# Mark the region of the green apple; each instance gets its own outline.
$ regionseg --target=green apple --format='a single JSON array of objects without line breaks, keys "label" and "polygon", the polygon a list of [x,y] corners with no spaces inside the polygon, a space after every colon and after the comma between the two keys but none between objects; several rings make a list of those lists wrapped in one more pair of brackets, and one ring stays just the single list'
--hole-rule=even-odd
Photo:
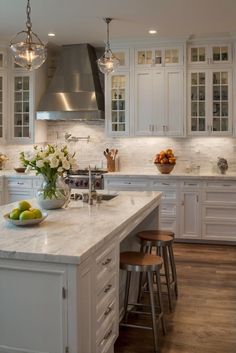
[{"label": "green apple", "polygon": [[36,208],[31,208],[30,211],[34,214],[34,218],[37,219],[39,219],[43,217],[41,210]]},{"label": "green apple", "polygon": [[35,217],[34,218],[34,213],[28,210],[26,210],[22,212],[21,213],[19,217],[19,219],[23,221],[23,220],[34,219]]},{"label": "green apple", "polygon": [[24,201],[20,201],[18,205],[19,208],[21,212],[26,211],[24,210],[28,210],[32,207],[31,206],[28,201],[22,200]]},{"label": "green apple", "polygon": [[16,208],[12,210],[9,216],[9,218],[14,220],[18,220],[21,212],[19,208]]}]

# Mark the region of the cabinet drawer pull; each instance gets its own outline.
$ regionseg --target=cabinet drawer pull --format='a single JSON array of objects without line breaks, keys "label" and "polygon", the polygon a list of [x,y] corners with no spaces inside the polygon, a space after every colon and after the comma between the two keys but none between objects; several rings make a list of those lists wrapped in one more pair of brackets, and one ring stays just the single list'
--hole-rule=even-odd
[{"label": "cabinet drawer pull", "polygon": [[24,183],[22,182],[17,182],[18,185],[24,185]]},{"label": "cabinet drawer pull", "polygon": [[186,185],[191,186],[197,186],[199,184],[193,183],[189,183]]},{"label": "cabinet drawer pull", "polygon": [[232,185],[228,184],[222,184],[223,187],[230,187]]},{"label": "cabinet drawer pull", "polygon": [[107,258],[102,264],[104,266],[105,266],[111,262],[113,260],[111,258]]},{"label": "cabinet drawer pull", "polygon": [[124,184],[129,185],[132,183],[130,182],[124,182]]},{"label": "cabinet drawer pull", "polygon": [[106,340],[110,337],[112,333],[112,329],[105,334],[103,339]]},{"label": "cabinet drawer pull", "polygon": [[109,292],[112,287],[112,285],[110,284],[106,286],[104,290],[104,294],[105,293]]},{"label": "cabinet drawer pull", "polygon": [[162,185],[169,186],[171,184],[167,183],[164,183],[163,181]]},{"label": "cabinet drawer pull", "polygon": [[112,307],[110,306],[109,305],[104,313],[104,316],[110,315],[108,314],[112,311]]}]

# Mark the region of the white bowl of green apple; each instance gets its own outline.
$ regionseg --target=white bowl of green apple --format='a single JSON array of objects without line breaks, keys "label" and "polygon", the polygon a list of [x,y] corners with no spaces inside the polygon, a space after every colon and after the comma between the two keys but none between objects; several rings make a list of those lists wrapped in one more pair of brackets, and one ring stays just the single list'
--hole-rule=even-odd
[{"label": "white bowl of green apple", "polygon": [[47,216],[47,213],[37,208],[33,208],[29,202],[24,200],[23,201],[19,201],[18,206],[19,207],[14,208],[8,213],[4,215],[4,219],[8,222],[17,226],[26,226],[38,224],[42,222]]}]

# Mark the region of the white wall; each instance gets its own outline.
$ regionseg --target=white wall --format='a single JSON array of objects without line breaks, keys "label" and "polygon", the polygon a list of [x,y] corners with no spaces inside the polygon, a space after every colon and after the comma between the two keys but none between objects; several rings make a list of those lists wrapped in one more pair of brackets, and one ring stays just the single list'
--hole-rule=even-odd
[{"label": "white wall", "polygon": [[[216,165],[217,157],[223,157],[227,159],[229,163],[229,171],[236,172],[236,138],[214,138],[210,137],[188,138],[162,138],[158,137],[120,138],[109,138],[104,135],[104,125],[86,125],[76,122],[48,122],[48,143],[65,143],[64,134],[68,132],[75,136],[80,136],[85,137],[90,135],[90,142],[82,141],[68,144],[71,151],[76,151],[79,163],[85,160],[96,161],[102,160],[106,168],[106,161],[103,155],[103,151],[107,148],[117,148],[119,151],[119,163],[121,171],[155,171],[156,169],[153,163],[153,158],[156,153],[163,149],[172,147],[177,157],[177,164],[175,168],[175,172],[184,171],[187,165],[191,162],[201,167],[201,172],[206,172],[217,171]],[[20,151],[25,150],[32,149],[32,145],[19,145],[15,146],[0,146],[0,152],[5,152],[11,160],[6,163],[5,168],[12,168],[19,165],[18,158]]]}]

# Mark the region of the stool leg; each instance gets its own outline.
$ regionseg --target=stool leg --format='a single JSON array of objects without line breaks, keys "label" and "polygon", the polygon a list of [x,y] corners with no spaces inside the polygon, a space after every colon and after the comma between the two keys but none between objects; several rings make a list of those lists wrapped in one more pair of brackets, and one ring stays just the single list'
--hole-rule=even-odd
[{"label": "stool leg", "polygon": [[160,308],[161,321],[162,325],[163,334],[165,335],[166,333],[166,328],[164,316],[164,312],[162,299],[161,286],[160,271],[158,268],[156,272],[157,286],[157,292],[158,304]]},{"label": "stool leg", "polygon": [[165,246],[163,246],[163,258],[166,281],[167,287],[168,297],[169,303],[169,307],[170,311],[172,311],[172,307],[171,290],[170,279],[169,266],[168,255],[167,251],[167,247]]},{"label": "stool leg", "polygon": [[141,301],[142,295],[143,279],[143,274],[144,273],[140,272],[139,277],[139,284],[138,297],[137,302],[140,303]]},{"label": "stool leg", "polygon": [[130,283],[131,275],[131,271],[127,271],[126,284],[125,290],[124,307],[124,322],[127,322],[127,311],[128,303],[129,293]]},{"label": "stool leg", "polygon": [[156,321],[155,306],[153,290],[152,272],[149,272],[148,270],[147,274],[149,290],[150,297],[151,313],[152,319],[153,333],[154,345],[154,349],[155,353],[159,352],[158,351],[158,343],[157,328]]},{"label": "stool leg", "polygon": [[174,282],[175,295],[177,299],[178,297],[178,290],[177,279],[177,275],[175,261],[174,257],[173,248],[171,244],[169,247],[169,249],[170,261],[172,273],[173,278]]}]

